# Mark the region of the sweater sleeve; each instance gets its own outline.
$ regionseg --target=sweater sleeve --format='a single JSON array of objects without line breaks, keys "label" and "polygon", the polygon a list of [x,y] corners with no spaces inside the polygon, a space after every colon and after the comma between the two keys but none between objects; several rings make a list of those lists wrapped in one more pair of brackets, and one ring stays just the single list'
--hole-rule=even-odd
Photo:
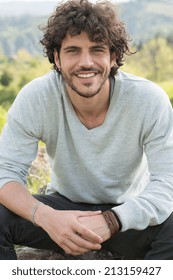
[{"label": "sweater sleeve", "polygon": [[151,226],[159,224],[165,221],[169,216],[173,210],[173,111],[167,96],[164,94],[159,100],[152,111],[147,110],[144,122],[142,126],[142,143],[147,160],[150,177],[150,179],[144,190],[136,197],[126,200],[125,203],[113,209],[120,218],[122,225],[122,231],[129,229],[135,229],[140,230],[144,229],[148,226]]},{"label": "sweater sleeve", "polygon": [[0,187],[4,186],[7,183],[14,180],[23,183],[21,184],[26,184],[27,177],[29,168],[32,162],[35,158],[37,154],[38,143],[40,132],[40,120],[38,111],[39,104],[35,94],[29,94],[35,89],[30,86],[26,86],[18,95],[14,103],[8,113],[7,122],[2,132],[0,139]]}]

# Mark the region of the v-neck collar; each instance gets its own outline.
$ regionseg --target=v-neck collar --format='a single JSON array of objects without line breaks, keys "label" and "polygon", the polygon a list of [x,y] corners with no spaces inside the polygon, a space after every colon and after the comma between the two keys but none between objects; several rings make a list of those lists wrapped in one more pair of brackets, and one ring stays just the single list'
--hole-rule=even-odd
[{"label": "v-neck collar", "polygon": [[83,124],[82,123],[77,116],[73,106],[71,102],[65,87],[65,85],[64,84],[64,88],[65,102],[68,107],[69,107],[69,111],[71,115],[72,113],[72,117],[75,123],[79,130],[80,128],[83,133],[90,133],[88,134],[94,133],[103,128],[107,122],[108,117],[109,119],[109,114],[116,102],[115,99],[119,98],[118,97],[118,91],[115,90],[116,80],[115,82],[115,77],[110,77],[110,102],[105,119],[102,125],[99,126],[91,129],[89,129]]}]

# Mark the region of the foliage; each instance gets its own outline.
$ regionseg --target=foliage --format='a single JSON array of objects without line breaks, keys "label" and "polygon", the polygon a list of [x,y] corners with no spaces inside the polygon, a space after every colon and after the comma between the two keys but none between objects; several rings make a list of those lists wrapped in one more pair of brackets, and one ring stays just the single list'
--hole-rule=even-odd
[{"label": "foliage", "polygon": [[[32,55],[36,55],[41,54],[42,50],[38,43],[43,33],[39,30],[38,26],[46,23],[48,18],[53,11],[57,3],[51,4],[51,1],[31,2],[22,1],[14,3],[10,3],[10,10],[8,1],[4,1],[4,3],[0,3],[0,32],[1,36],[0,45],[0,52],[9,57],[13,57],[20,49],[25,49]],[[118,11],[136,45],[141,42],[143,43],[154,37],[158,34],[162,36],[169,37],[173,32],[173,1],[169,0],[165,1],[161,0],[132,0],[127,2],[119,3]]]},{"label": "foliage", "polygon": [[11,84],[12,79],[13,79],[11,74],[5,69],[4,69],[1,74],[0,79],[0,84],[5,87],[8,86],[9,86],[10,82]]},{"label": "foliage", "polygon": [[39,147],[38,155],[37,157],[32,164],[31,168],[30,169],[29,175],[27,179],[27,184],[28,188],[31,193],[37,193],[45,190],[45,187],[50,180],[50,169],[49,167],[47,155],[44,147]]},{"label": "foliage", "polygon": [[172,14],[173,6],[173,0],[162,1],[164,0],[136,0],[132,1],[123,3],[120,10],[121,12],[121,17],[124,21],[129,32],[135,44],[140,42],[144,43],[151,39],[157,35],[164,37],[170,37],[173,32],[173,12]]},{"label": "foliage", "polygon": [[165,91],[168,95],[172,105],[173,107],[173,81],[171,80],[169,81],[164,81],[159,83],[159,84]]},{"label": "foliage", "polygon": [[21,16],[19,17],[14,17],[0,18],[0,30],[1,34],[0,49],[2,49],[2,53],[10,58],[14,58],[13,57],[16,53],[22,49],[26,49],[30,54],[35,55],[41,54],[42,48],[38,44],[41,34],[39,30],[38,26],[44,21],[42,17],[36,18],[38,17],[28,16]]},{"label": "foliage", "polygon": [[140,46],[140,50],[131,58],[131,57],[127,60],[126,64],[130,69],[134,69],[138,75],[143,76],[147,78],[155,81],[158,82],[172,79],[173,74],[173,70],[172,66],[173,62],[173,49],[172,51],[173,44],[168,42],[168,40],[164,38],[158,37],[156,37],[145,44]]},{"label": "foliage", "polygon": [[171,39],[172,37],[166,39],[162,37],[157,37],[150,40],[146,44],[141,44],[139,49],[136,54],[131,57],[127,57],[125,63],[124,70],[133,74],[144,77],[153,81],[159,84],[165,90],[169,97],[173,105],[173,79],[172,81],[173,73],[173,43]]},{"label": "foliage", "polygon": [[7,115],[7,111],[1,106],[0,107],[0,133],[5,124]]},{"label": "foliage", "polygon": [[38,56],[32,57],[25,49],[24,51],[23,49],[16,53],[15,57],[13,59],[9,59],[2,57],[0,59],[0,105],[7,109],[10,107],[21,88],[30,81],[35,78],[39,76],[44,74],[49,71],[51,67],[47,60],[48,59],[44,59],[40,56]]}]

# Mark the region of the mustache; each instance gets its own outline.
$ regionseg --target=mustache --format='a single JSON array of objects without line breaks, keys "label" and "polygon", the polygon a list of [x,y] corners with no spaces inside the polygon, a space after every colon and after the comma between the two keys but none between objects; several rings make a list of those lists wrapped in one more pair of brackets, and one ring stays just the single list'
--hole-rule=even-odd
[{"label": "mustache", "polygon": [[95,72],[99,72],[101,71],[97,68],[93,67],[82,67],[78,69],[73,73],[78,74],[82,72],[91,72],[91,71]]}]

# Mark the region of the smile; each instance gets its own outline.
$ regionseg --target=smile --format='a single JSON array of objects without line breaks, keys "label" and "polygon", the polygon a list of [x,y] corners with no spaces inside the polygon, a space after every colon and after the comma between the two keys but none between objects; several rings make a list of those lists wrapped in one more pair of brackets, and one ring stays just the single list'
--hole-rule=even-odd
[{"label": "smile", "polygon": [[83,73],[75,75],[80,78],[90,78],[95,76],[97,74],[95,73]]}]

